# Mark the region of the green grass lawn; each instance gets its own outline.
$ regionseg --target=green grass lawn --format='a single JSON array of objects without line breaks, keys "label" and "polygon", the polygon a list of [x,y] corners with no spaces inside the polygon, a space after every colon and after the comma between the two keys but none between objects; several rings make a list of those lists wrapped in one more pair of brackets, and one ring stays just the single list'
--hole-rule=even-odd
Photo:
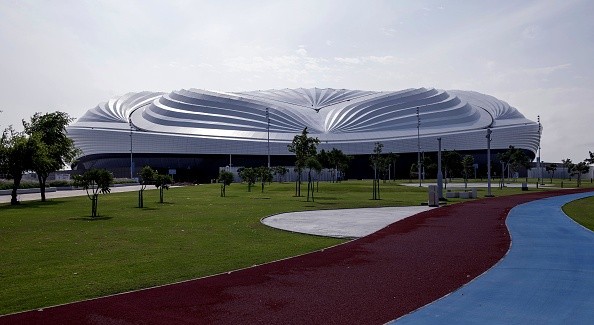
[{"label": "green grass lawn", "polygon": [[[350,181],[339,183],[320,183],[315,203],[306,201],[304,197],[294,197],[294,183],[268,184],[262,194],[258,185],[248,194],[246,184],[232,184],[227,190],[227,197],[220,198],[218,184],[173,188],[165,193],[165,204],[158,204],[158,190],[145,191],[145,209],[136,208],[137,192],[100,195],[98,220],[90,220],[90,200],[86,197],[55,199],[44,203],[27,201],[19,206],[0,205],[0,314],[4,314],[69,302],[210,275],[272,261],[342,243],[344,240],[290,233],[266,227],[259,222],[262,217],[282,212],[321,209],[419,205],[421,201],[427,201],[426,188],[400,186],[395,182],[381,183],[381,200],[371,200],[371,181]],[[493,192],[496,196],[520,193],[520,189],[499,189],[494,187]],[[483,196],[486,190],[480,190],[478,195]],[[301,190],[305,197],[305,183]]]},{"label": "green grass lawn", "polygon": [[563,211],[570,217],[574,220],[590,230],[594,231],[594,197],[585,198],[571,202],[563,206]]}]

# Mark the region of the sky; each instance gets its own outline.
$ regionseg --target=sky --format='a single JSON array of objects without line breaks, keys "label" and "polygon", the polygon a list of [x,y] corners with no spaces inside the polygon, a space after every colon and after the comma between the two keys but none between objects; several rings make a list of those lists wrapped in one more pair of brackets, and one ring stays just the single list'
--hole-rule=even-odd
[{"label": "sky", "polygon": [[397,1],[304,0],[300,1],[166,1],[0,0],[0,129],[13,124],[17,129],[36,112],[64,111],[76,119],[101,102],[126,93],[146,90],[167,92],[192,88],[223,91],[241,91],[305,87],[395,91],[417,87],[471,90],[494,96],[507,102],[533,121],[540,115],[543,127],[541,158],[547,162],[570,158],[575,162],[584,160],[594,148],[594,21],[594,0],[527,1],[502,0],[435,1],[431,0]]}]

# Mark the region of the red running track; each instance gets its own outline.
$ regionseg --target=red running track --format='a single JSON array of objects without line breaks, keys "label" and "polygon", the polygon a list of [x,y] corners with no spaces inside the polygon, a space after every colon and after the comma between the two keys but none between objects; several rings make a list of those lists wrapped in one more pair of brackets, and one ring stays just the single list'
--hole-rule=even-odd
[{"label": "red running track", "polygon": [[565,190],[486,199],[457,204],[421,213],[398,222],[371,235],[330,249],[247,269],[192,281],[34,311],[0,317],[0,324],[214,324],[244,323],[255,324],[381,324],[400,317],[453,291],[486,271],[505,255],[510,245],[510,238],[504,221],[510,209],[519,204],[546,197],[574,192]]}]

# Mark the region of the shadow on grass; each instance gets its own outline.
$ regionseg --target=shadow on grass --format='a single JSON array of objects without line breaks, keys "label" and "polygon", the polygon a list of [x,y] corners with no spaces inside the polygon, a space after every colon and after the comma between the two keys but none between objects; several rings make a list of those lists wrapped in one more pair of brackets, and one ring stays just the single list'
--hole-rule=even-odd
[{"label": "shadow on grass", "polygon": [[0,209],[13,209],[36,208],[40,208],[59,205],[63,204],[66,202],[59,200],[47,200],[46,202],[36,201],[28,201],[20,202],[16,205],[12,205],[9,203],[4,203],[0,204]]},{"label": "shadow on grass", "polygon": [[109,220],[113,218],[114,217],[100,216],[94,218],[90,216],[85,216],[87,217],[79,217],[69,218],[68,220],[87,221],[98,221]]}]

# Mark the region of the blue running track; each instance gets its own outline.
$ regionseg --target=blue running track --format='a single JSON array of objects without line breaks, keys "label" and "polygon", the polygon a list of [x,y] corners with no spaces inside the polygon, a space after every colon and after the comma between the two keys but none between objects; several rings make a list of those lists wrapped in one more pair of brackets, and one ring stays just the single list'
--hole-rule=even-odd
[{"label": "blue running track", "polygon": [[460,289],[441,299],[395,321],[390,324],[594,324],[594,233],[580,226],[564,214],[561,208],[567,202],[594,195],[590,192],[553,197],[530,202],[513,208],[507,218],[507,223],[512,239],[510,251],[500,262],[484,274]]}]

